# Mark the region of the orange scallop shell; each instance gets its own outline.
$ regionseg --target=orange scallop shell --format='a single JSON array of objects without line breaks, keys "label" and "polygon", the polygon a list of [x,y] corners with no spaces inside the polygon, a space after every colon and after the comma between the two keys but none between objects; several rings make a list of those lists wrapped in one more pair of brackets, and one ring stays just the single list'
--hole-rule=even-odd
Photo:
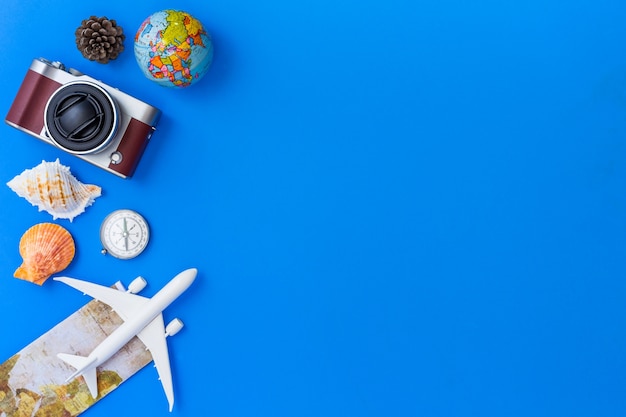
[{"label": "orange scallop shell", "polygon": [[41,223],[35,225],[26,231],[21,238],[19,245],[19,251],[24,263],[14,272],[14,277],[22,279],[41,285],[54,273],[61,271],[67,267],[73,259],[75,254],[75,246],[74,241],[70,233],[65,229],[57,224],[49,223]]}]

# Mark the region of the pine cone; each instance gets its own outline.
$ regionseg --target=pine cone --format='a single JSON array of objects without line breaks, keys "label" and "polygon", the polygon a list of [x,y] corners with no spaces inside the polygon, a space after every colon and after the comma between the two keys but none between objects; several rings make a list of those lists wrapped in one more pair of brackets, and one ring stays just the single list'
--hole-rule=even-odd
[{"label": "pine cone", "polygon": [[105,17],[100,17],[93,16],[82,21],[81,26],[76,29],[75,34],[77,47],[84,57],[90,60],[105,64],[116,58],[124,49],[123,42],[125,38],[122,27],[118,26],[115,20],[110,20]]}]

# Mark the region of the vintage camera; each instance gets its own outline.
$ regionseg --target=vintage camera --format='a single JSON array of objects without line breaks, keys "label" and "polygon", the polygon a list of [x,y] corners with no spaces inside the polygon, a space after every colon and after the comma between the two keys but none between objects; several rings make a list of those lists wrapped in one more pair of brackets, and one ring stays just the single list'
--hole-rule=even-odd
[{"label": "vintage camera", "polygon": [[61,62],[51,62],[41,58],[33,61],[10,108],[5,121],[12,126],[60,148],[112,173],[124,178],[132,176],[144,150],[154,131],[161,113],[158,109],[73,69],[66,69]]}]

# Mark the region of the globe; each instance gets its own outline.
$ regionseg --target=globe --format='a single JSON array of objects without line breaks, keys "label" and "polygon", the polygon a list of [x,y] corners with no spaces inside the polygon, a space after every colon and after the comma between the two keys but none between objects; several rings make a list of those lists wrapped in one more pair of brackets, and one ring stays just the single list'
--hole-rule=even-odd
[{"label": "globe", "polygon": [[157,12],[146,18],[136,33],[134,43],[134,52],[138,65],[146,77],[162,86],[169,87],[187,87],[199,81],[207,72],[213,60],[213,45],[210,35],[205,31],[201,22],[188,13],[177,10],[168,9]]}]

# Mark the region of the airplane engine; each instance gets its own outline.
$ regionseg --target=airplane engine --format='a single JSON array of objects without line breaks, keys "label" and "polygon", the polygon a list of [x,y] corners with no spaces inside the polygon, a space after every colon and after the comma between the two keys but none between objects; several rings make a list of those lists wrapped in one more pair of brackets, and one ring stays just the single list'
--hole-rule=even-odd
[{"label": "airplane engine", "polygon": [[184,324],[180,319],[176,318],[175,318],[167,325],[165,331],[166,329],[165,335],[168,336],[173,336],[179,332],[184,326]]},{"label": "airplane engine", "polygon": [[132,294],[136,294],[138,293],[146,287],[147,283],[147,282],[143,277],[139,276],[140,277],[135,278],[130,284],[127,291],[128,292]]}]

